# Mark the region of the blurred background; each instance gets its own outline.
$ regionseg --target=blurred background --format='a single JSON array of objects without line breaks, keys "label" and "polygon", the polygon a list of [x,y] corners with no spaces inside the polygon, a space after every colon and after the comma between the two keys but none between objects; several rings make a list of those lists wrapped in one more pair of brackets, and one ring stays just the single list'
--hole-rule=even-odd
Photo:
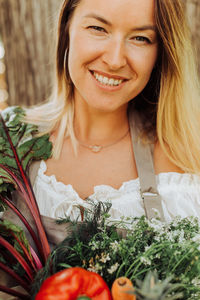
[{"label": "blurred background", "polygon": [[[0,110],[7,105],[25,105],[27,106],[36,104],[47,98],[50,94],[51,90],[52,75],[54,56],[54,48],[56,43],[55,38],[55,33],[59,10],[63,0],[0,0]],[[198,68],[200,75],[200,0],[181,0],[184,2],[191,31],[194,48],[196,52]]]}]

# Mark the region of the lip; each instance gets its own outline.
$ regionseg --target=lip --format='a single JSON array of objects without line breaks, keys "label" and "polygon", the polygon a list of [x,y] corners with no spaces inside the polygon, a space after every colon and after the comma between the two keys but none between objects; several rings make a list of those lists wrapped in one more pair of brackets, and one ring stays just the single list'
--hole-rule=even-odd
[{"label": "lip", "polygon": [[90,70],[90,72],[99,74],[100,75],[110,78],[126,81],[130,79],[124,76],[122,76],[111,74],[106,73],[101,71],[95,70]]},{"label": "lip", "polygon": [[[100,83],[94,76],[92,71],[89,71],[90,74],[95,83],[101,90],[105,91],[114,92],[119,90],[123,88],[122,87],[126,84],[127,80],[125,80],[120,84],[117,86],[111,86]],[[122,79],[120,78],[115,78],[118,79]],[[103,75],[102,72],[101,75]],[[113,78],[115,77],[110,77]]]}]

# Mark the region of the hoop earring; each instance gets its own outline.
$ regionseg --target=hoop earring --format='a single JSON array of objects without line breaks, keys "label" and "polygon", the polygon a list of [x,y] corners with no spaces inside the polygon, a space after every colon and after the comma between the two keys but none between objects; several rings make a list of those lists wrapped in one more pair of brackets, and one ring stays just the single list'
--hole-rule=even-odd
[{"label": "hoop earring", "polygon": [[65,51],[63,62],[64,76],[66,82],[69,83],[69,80],[67,76],[68,72],[66,68],[67,59],[68,55],[68,47]]},{"label": "hoop earring", "polygon": [[71,99],[73,96],[74,91],[73,86],[72,80],[71,80],[68,69],[66,68],[68,55],[68,47],[65,51],[63,62],[63,66],[64,76],[65,82],[68,87],[68,94]]}]

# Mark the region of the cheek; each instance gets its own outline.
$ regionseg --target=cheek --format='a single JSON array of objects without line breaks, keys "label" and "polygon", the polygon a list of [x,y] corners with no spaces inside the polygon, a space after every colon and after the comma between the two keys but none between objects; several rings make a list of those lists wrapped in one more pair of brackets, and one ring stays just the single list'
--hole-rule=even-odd
[{"label": "cheek", "polygon": [[90,43],[86,42],[86,40],[83,36],[82,34],[73,34],[70,38],[69,50],[68,59],[68,68],[70,77],[73,83],[77,88],[81,86],[84,87],[85,82],[88,78],[87,71],[89,64],[91,61],[95,60],[96,56],[95,55],[94,47],[91,47]]},{"label": "cheek", "polygon": [[74,63],[75,63],[79,60],[77,60],[81,53],[81,42],[78,38],[77,36],[77,39],[75,35],[71,35],[70,38],[69,46],[69,50],[68,61],[69,67],[72,67]]},{"label": "cheek", "polygon": [[85,65],[92,62],[94,60],[99,57],[100,53],[100,48],[97,42],[88,38],[87,34],[79,33],[75,33],[70,36],[69,55],[69,64],[71,65],[72,63],[80,66]]}]

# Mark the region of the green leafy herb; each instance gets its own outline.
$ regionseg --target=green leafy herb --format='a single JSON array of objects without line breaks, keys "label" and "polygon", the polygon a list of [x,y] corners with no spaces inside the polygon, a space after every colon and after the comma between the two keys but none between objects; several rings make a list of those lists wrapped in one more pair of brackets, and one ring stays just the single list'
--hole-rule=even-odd
[{"label": "green leafy herb", "polygon": [[[139,218],[127,219],[123,218],[120,222],[114,223],[109,220],[109,211],[105,209],[101,212],[105,204],[94,204],[94,213],[85,214],[84,223],[72,222],[72,233],[60,244],[52,251],[51,256],[43,270],[39,273],[33,286],[33,290],[37,291],[38,287],[45,278],[65,268],[78,266],[99,273],[104,279],[110,287],[116,278],[123,276],[129,277],[135,287],[138,280],[143,281],[147,273],[151,271],[157,270],[158,278],[154,278],[157,286],[148,294],[153,296],[159,286],[158,299],[164,299],[164,293],[171,293],[170,299],[176,299],[170,286],[167,278],[172,278],[173,288],[179,286],[178,292],[176,297],[183,295],[183,299],[200,299],[200,226],[198,219],[192,218],[176,218],[172,221],[168,223],[163,223],[157,219],[147,220],[144,216]],[[126,228],[126,237],[122,238],[118,229],[119,227]],[[147,279],[142,287],[143,292],[145,292],[145,287],[149,279]],[[155,299],[147,297],[143,299]],[[162,281],[162,284],[157,284]]]}]

